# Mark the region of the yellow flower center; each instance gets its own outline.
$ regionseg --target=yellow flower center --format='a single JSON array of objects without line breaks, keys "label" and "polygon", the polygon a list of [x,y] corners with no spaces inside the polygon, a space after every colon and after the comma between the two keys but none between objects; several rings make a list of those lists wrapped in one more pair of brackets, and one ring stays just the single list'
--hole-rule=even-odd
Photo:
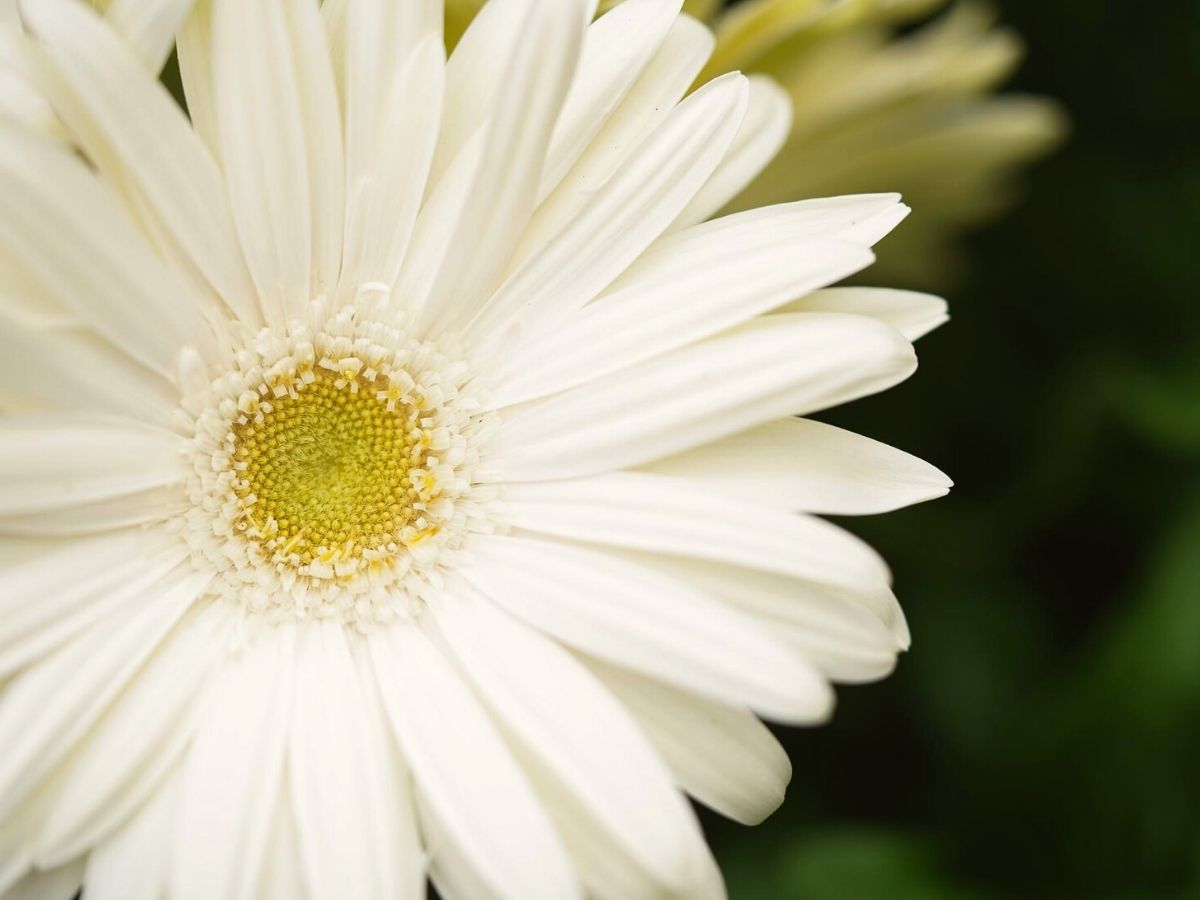
[{"label": "yellow flower center", "polygon": [[308,564],[318,559],[331,561],[361,557],[362,552],[395,545],[436,495],[436,485],[425,467],[429,444],[417,407],[388,401],[386,391],[357,377],[347,381],[326,370],[317,368],[314,381],[297,385],[295,396],[285,395],[264,405],[263,415],[235,428],[235,467],[244,474],[236,492],[261,539],[275,555]]},{"label": "yellow flower center", "polygon": [[190,430],[187,508],[177,520],[197,567],[214,575],[213,590],[255,614],[338,619],[360,630],[411,612],[429,585],[460,551],[468,533],[495,528],[496,492],[475,480],[480,448],[490,432],[492,417],[482,410],[470,367],[386,320],[373,294],[331,312],[316,300],[310,313],[317,327],[296,320],[284,330],[262,329],[234,351],[230,367],[213,375],[198,356],[181,358],[181,380],[188,386],[181,409]]}]

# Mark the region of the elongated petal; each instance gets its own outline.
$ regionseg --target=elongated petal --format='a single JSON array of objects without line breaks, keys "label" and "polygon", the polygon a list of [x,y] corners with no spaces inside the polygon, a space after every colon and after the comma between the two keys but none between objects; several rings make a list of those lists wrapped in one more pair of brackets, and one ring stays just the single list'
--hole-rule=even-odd
[{"label": "elongated petal", "polygon": [[664,885],[681,891],[690,881],[691,846],[698,833],[696,822],[654,752],[622,710],[579,663],[556,644],[524,626],[464,586],[451,589],[453,595],[435,609],[435,618],[457,659],[504,726],[600,824],[634,858]]},{"label": "elongated petal", "polygon": [[145,591],[145,603],[133,615],[108,617],[11,683],[0,700],[0,741],[6,750],[0,764],[0,816],[6,818],[72,750],[108,707],[212,578],[182,568],[178,574]]},{"label": "elongated petal", "polygon": [[633,553],[632,560],[642,565],[651,565],[750,614],[767,627],[777,638],[793,647],[834,681],[859,682],[876,680],[892,672],[898,654],[908,646],[909,636],[903,612],[890,590],[849,592],[783,575],[704,559]]},{"label": "elongated petal", "polygon": [[0,594],[0,680],[20,670],[131,600],[137,600],[185,559],[187,551],[176,539],[133,529],[89,538],[67,541],[37,556],[6,565],[0,571],[5,590]]},{"label": "elongated petal", "polygon": [[362,284],[377,281],[390,287],[394,283],[406,251],[420,200],[426,194],[426,181],[441,118],[444,85],[441,4],[432,0],[397,3],[387,0],[324,2],[322,11],[335,72],[343,99],[345,156],[345,261],[338,293],[345,299],[352,297]]},{"label": "elongated petal", "polygon": [[311,900],[302,876],[301,854],[295,819],[287,793],[282,791],[277,802],[257,896],[258,900]]},{"label": "elongated petal", "polygon": [[182,443],[177,434],[162,430],[95,422],[73,417],[31,415],[0,418],[0,508],[9,516],[68,508],[118,496],[137,493],[178,483],[183,477]]},{"label": "elongated petal", "polygon": [[848,313],[873,317],[890,324],[911,341],[915,341],[948,320],[947,303],[939,297],[916,292],[878,288],[856,288],[831,288],[799,298],[778,310],[783,313],[816,311]]},{"label": "elongated petal", "polygon": [[554,130],[541,180],[539,200],[544,199],[558,184],[587,148],[628,94],[665,41],[681,7],[681,0],[626,0],[598,19],[588,28],[577,75]]},{"label": "elongated petal", "polygon": [[295,817],[302,870],[311,900],[330,900],[350,896],[364,900],[392,900],[398,892],[388,861],[399,839],[386,830],[393,817],[375,807],[397,801],[382,792],[385,782],[381,759],[370,751],[380,743],[369,732],[370,724],[342,623],[334,621],[306,623],[300,630],[296,662],[296,696],[303,699],[295,705],[287,753],[291,804]]},{"label": "elongated petal", "polygon": [[[538,793],[539,799],[551,816],[583,884],[588,897],[597,900],[662,900],[667,897],[694,900],[725,900],[722,878],[702,835],[697,828],[682,832],[678,836],[687,854],[688,881],[683,886],[672,888],[641,865],[638,857],[632,854],[590,813],[577,796],[565,788],[538,757],[526,754],[522,758],[523,767]],[[476,895],[463,890],[453,896],[471,897]]]},{"label": "elongated petal", "polygon": [[212,59],[212,28],[213,0],[195,0],[191,10],[178,34],[177,53],[188,113],[196,133],[220,162],[220,141],[218,132]]},{"label": "elongated petal", "polygon": [[106,17],[114,29],[124,37],[133,51],[150,73],[156,75],[162,70],[173,48],[176,33],[189,13],[194,0],[113,0],[106,12]]},{"label": "elongated petal", "polygon": [[634,565],[609,555],[554,541],[517,537],[495,537],[477,542],[477,561],[463,568],[470,583],[512,613],[574,647],[713,698],[736,704],[747,704],[771,717],[794,722],[819,721],[829,713],[833,694],[818,673],[747,616],[682,583],[646,567]]},{"label": "elongated petal", "polygon": [[379,776],[380,796],[390,798],[389,802],[376,805],[376,814],[380,816],[390,844],[387,856],[376,863],[387,868],[382,879],[384,883],[393,885],[395,900],[425,900],[427,868],[432,864],[425,846],[436,844],[418,825],[418,803],[411,774],[401,754],[387,717],[370,654],[365,646],[359,645],[354,655],[358,688],[361,692],[369,740],[360,750]]},{"label": "elongated petal", "polygon": [[[586,20],[580,0],[563,0],[550,4],[529,0],[493,0],[459,45],[448,67],[445,130],[454,128],[454,114],[462,111],[454,96],[460,82],[454,77],[465,68],[472,72],[471,81],[486,79],[492,92],[482,153],[474,170],[458,171],[472,182],[456,215],[450,241],[430,246],[417,235],[412,263],[415,279],[406,271],[399,293],[424,304],[418,323],[437,329],[471,317],[502,277],[533,209],[551,134],[574,75]],[[503,32],[498,40],[477,48],[476,33]]]},{"label": "elongated petal", "polygon": [[852,244],[795,239],[788,230],[789,208],[780,206],[778,218],[756,222],[752,228],[741,227],[737,216],[683,233],[673,240],[662,242],[631,267],[604,295],[562,324],[532,337],[504,360],[510,372],[490,396],[491,403],[500,406],[548,395],[711,336],[784,304],[789,299],[838,280],[870,264],[874,257],[869,250]]},{"label": "elongated petal", "polygon": [[134,211],[150,220],[151,231],[188,277],[194,275],[239,315],[256,323],[252,286],[233,230],[233,220],[218,166],[166,89],[148,74],[130,46],[102,20],[74,0],[40,0],[31,6],[25,20],[44,48],[45,86],[60,116],[112,184],[121,185]]},{"label": "elongated petal", "polygon": [[427,36],[414,50],[404,65],[395,72],[386,109],[387,117],[377,136],[378,144],[372,157],[359,163],[370,167],[355,173],[348,183],[345,259],[343,264],[341,295],[350,297],[361,285],[376,282],[391,286],[397,280],[422,200],[438,132],[444,89],[444,49],[435,36]]},{"label": "elongated petal", "polygon": [[702,490],[717,490],[745,500],[781,508],[842,515],[882,513],[945,495],[952,485],[949,479],[934,467],[910,455],[873,440],[822,423],[803,419],[784,419],[648,465],[648,471],[696,480]]},{"label": "elongated petal", "polygon": [[30,81],[30,73],[23,49],[26,39],[16,19],[15,3],[0,4],[0,8],[7,8],[14,21],[6,23],[0,31],[0,123],[28,131],[55,140],[63,137],[61,126],[46,98],[34,88]]},{"label": "elongated petal", "polygon": [[177,770],[120,830],[99,844],[88,857],[85,879],[89,900],[159,900],[165,894],[170,854],[170,840],[178,801],[179,779]]},{"label": "elongated petal", "polygon": [[72,900],[78,893],[83,880],[84,868],[84,860],[77,860],[58,868],[47,871],[37,871],[27,876],[3,894],[3,900]]},{"label": "elongated petal", "polygon": [[866,317],[812,313],[763,317],[714,338],[610,374],[530,406],[506,420],[492,465],[495,476],[514,481],[568,477],[647,463],[790,414],[807,414],[885,389],[908,377],[917,368],[912,346],[894,329]]},{"label": "elongated petal", "polygon": [[545,182],[541,193],[545,195],[527,229],[513,264],[522,265],[542,251],[595,197],[597,186],[606,184],[630,161],[634,154],[674,111],[691,86],[712,49],[713,37],[705,27],[685,15],[675,20],[658,50],[575,162],[553,187]]},{"label": "elongated petal", "polygon": [[219,603],[192,610],[176,627],[88,735],[87,741],[55,775],[55,795],[36,838],[35,859],[40,865],[52,865],[80,854],[106,837],[116,826],[161,786],[165,773],[179,761],[198,719],[196,699],[229,644],[233,613],[226,604]]},{"label": "elongated petal", "polygon": [[42,327],[18,318],[0,314],[0,328],[6,337],[5,351],[0,354],[0,401],[18,410],[32,408],[98,413],[109,413],[156,425],[166,425],[177,407],[178,393],[163,376],[144,367],[90,330],[71,327]]},{"label": "elongated petal", "polygon": [[157,257],[85,163],[64,147],[7,128],[0,130],[0,246],[11,253],[67,307],[115,345],[154,370],[170,378],[179,350],[190,345],[208,353],[212,339],[197,309],[187,303]]},{"label": "elongated petal", "polygon": [[385,708],[420,791],[445,838],[491,897],[555,900],[579,896],[580,891],[566,854],[525,778],[479,704],[431,641],[414,624],[403,622],[368,636],[370,650]]},{"label": "elongated petal", "polygon": [[442,20],[441,4],[435,0],[409,0],[400,4],[389,0],[355,0],[351,2],[326,2],[323,10],[335,55],[340,57],[345,104],[346,174],[350,197],[354,196],[355,186],[374,172],[382,145],[381,136],[390,125],[390,106],[397,98],[390,92],[397,83],[397,76],[408,64],[415,50],[430,38],[440,43]]},{"label": "elongated petal", "polygon": [[[799,234],[808,234],[813,237],[850,242],[865,246],[872,246],[893,230],[911,212],[896,193],[849,195],[805,200],[784,204],[792,210],[793,226]],[[777,206],[769,205],[739,213],[739,221],[750,225],[758,219],[776,215]]]},{"label": "elongated petal", "polygon": [[255,897],[276,804],[282,785],[287,729],[293,703],[294,628],[288,624],[266,628],[235,656],[228,659],[208,702],[202,724],[185,759],[179,811],[175,824],[168,895],[175,900],[209,900],[214,897],[242,900]]},{"label": "elongated petal", "polygon": [[711,82],[681,103],[643,143],[624,166],[553,240],[516,270],[499,289],[470,328],[470,335],[483,346],[493,346],[505,337],[514,320],[536,321],[541,317],[560,318],[585,304],[634,261],[679,213],[722,159],[744,114],[747,92],[745,77],[734,73]]},{"label": "elongated petal", "polygon": [[309,300],[313,225],[304,115],[298,81],[299,67],[291,41],[287,12],[282,4],[213,0],[212,45],[211,55],[220,146],[238,233],[267,320],[279,326],[305,311]]},{"label": "elongated petal", "polygon": [[315,297],[325,294],[336,286],[342,262],[345,204],[344,143],[341,127],[341,110],[333,64],[319,8],[311,2],[292,2],[285,5],[286,22],[295,66],[295,87],[301,119],[311,207],[312,243],[312,274],[310,290]]},{"label": "elongated petal", "polygon": [[185,511],[186,505],[182,491],[155,488],[147,491],[121,494],[64,508],[36,510],[10,515],[0,515],[0,535],[22,537],[60,537],[83,536],[142,525],[159,524]]},{"label": "elongated petal", "polygon": [[708,494],[685,480],[644,473],[616,473],[566,481],[513,485],[505,491],[509,518],[518,527],[560,537],[625,548],[722,561],[853,590],[875,590],[885,588],[891,578],[885,564],[870,547],[843,530],[821,519]]},{"label": "elongated petal", "polygon": [[723,705],[610,665],[592,661],[589,665],[632,714],[668,764],[681,787],[705,805],[743,824],[757,825],[781,805],[793,771],[785,750],[758,718],[744,708]]},{"label": "elongated petal", "polygon": [[792,102],[786,92],[770,79],[762,76],[752,76],[749,80],[750,91],[746,116],[728,154],[672,226],[676,229],[685,228],[708,219],[736,197],[766,166],[784,144],[790,131],[792,122]]}]

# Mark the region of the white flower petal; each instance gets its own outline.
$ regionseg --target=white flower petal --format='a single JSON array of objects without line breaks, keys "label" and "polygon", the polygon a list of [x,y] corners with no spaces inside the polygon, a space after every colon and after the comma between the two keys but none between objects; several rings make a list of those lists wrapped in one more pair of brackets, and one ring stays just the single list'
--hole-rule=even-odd
[{"label": "white flower petal", "polygon": [[[725,900],[723,881],[711,853],[698,828],[688,833],[695,836],[687,841],[689,880],[682,888],[672,889],[650,874],[628,850],[582,806],[578,797],[564,788],[538,759],[527,755],[523,759],[524,768],[538,792],[540,801],[550,814],[584,886],[587,896],[596,900],[663,900],[668,897],[692,900]],[[458,896],[473,897],[473,893],[462,891]]]},{"label": "white flower petal", "polygon": [[88,857],[85,879],[88,900],[160,900],[165,894],[170,854],[170,841],[179,792],[179,776],[177,770],[150,798],[121,829],[98,844]]},{"label": "white flower petal", "polygon": [[177,36],[177,54],[188,115],[197,134],[220,163],[220,143],[214,92],[215,88],[212,64],[212,28],[213,0],[194,0],[192,8]]},{"label": "white flower petal", "polygon": [[467,335],[484,347],[496,347],[524,320],[535,322],[561,319],[593,298],[640,255],[651,242],[661,234],[709,176],[724,155],[744,115],[747,94],[746,79],[738,73],[715,79],[679,104],[647,138],[628,161],[592,198],[553,240],[517,268],[494,295],[471,325]]},{"label": "white flower petal", "polygon": [[135,493],[123,494],[61,509],[40,510],[8,516],[0,515],[0,534],[6,538],[11,536],[26,537],[34,536],[55,537],[82,536],[139,525],[160,524],[173,516],[181,514],[186,508],[182,492],[154,489]]},{"label": "white flower petal", "polygon": [[704,221],[726,206],[762,171],[784,144],[790,132],[792,121],[792,102],[788,94],[771,79],[763,76],[750,76],[749,81],[750,92],[746,116],[728,154],[705,184],[673,224],[672,229],[682,229]]},{"label": "white flower petal", "polygon": [[193,5],[194,0],[112,0],[106,11],[106,17],[114,29],[122,35],[149,72],[156,75],[162,70],[174,46],[176,33],[182,25]]},{"label": "white flower petal", "polygon": [[524,263],[541,251],[566,228],[595,197],[598,186],[606,185],[644,143],[674,111],[693,83],[713,47],[713,36],[703,25],[686,16],[680,16],[674,22],[657,52],[577,160],[540,205],[526,231],[514,262],[514,267]]},{"label": "white flower petal", "polygon": [[[459,98],[463,80],[485,82],[491,93],[484,142],[476,168],[458,172],[471,180],[448,242],[425,243],[419,230],[414,239],[414,268],[419,274],[414,284],[405,272],[399,294],[415,303],[423,303],[416,327],[440,329],[470,318],[501,279],[536,203],[537,190],[551,134],[575,72],[586,22],[580,0],[545,3],[534,0],[493,0],[474,22],[448,62],[444,130],[454,130],[454,117],[464,110]],[[499,35],[481,46],[477,36]]]},{"label": "white flower petal", "polygon": [[110,413],[157,425],[166,425],[177,407],[178,393],[163,376],[146,368],[91,331],[76,328],[42,327],[15,317],[0,314],[0,329],[6,337],[4,352],[0,354],[0,401],[15,409],[35,408]]},{"label": "white flower petal", "polygon": [[256,900],[312,900],[306,889],[302,875],[301,853],[294,816],[287,793],[283,792],[279,795]]},{"label": "white flower petal", "polygon": [[648,471],[695,480],[702,491],[715,490],[763,505],[809,512],[842,515],[882,513],[946,495],[953,483],[934,467],[913,456],[876,441],[819,422],[803,419],[784,419],[657,461],[646,467]]},{"label": "white flower petal", "polygon": [[346,190],[345,259],[339,291],[344,300],[353,296],[361,284],[375,281],[392,286],[408,246],[419,200],[423,196],[443,105],[442,3],[431,0],[411,0],[402,4],[386,0],[355,0],[351,2],[325,2],[322,10],[330,50],[343,98]]},{"label": "white flower petal", "polygon": [[2,895],[2,900],[72,900],[78,893],[83,880],[84,868],[84,860],[78,860],[49,871],[38,871],[27,876]]},{"label": "white flower petal", "polygon": [[884,561],[867,545],[849,533],[821,519],[708,494],[686,480],[645,473],[623,472],[564,481],[513,485],[506,488],[507,515],[514,526],[551,535],[623,548],[722,561],[855,591],[872,591],[886,588],[891,578]]},{"label": "white flower petal", "polygon": [[806,414],[877,392],[906,379],[917,368],[912,346],[890,327],[865,317],[817,313],[765,316],[721,335],[600,378],[524,408],[504,421],[487,477],[517,481],[570,477],[647,463],[790,414]]},{"label": "white flower petal", "polygon": [[903,611],[890,590],[842,591],[792,577],[698,558],[670,557],[654,554],[630,553],[632,561],[657,568],[746,612],[767,627],[778,639],[795,648],[833,681],[858,682],[877,680],[893,671],[898,653],[908,647],[909,637]]},{"label": "white flower petal", "polygon": [[287,731],[293,701],[294,627],[286,623],[264,627],[249,645],[227,659],[207,703],[201,725],[184,762],[179,809],[175,824],[168,895],[174,900],[248,900],[256,895],[274,813],[282,784]]},{"label": "white flower petal", "polygon": [[578,72],[553,133],[539,189],[539,201],[545,199],[578,160],[623,101],[662,46],[675,22],[681,6],[681,0],[625,0],[592,23],[586,34]]},{"label": "white flower petal", "polygon": [[430,37],[441,44],[443,5],[435,0],[408,0],[398,3],[393,0],[354,0],[348,3],[324,3],[326,27],[336,26],[337,34],[330,37],[335,56],[341,55],[343,76],[348,198],[354,198],[357,184],[372,177],[377,168],[381,150],[385,148],[382,137],[391,120],[390,108],[396,99],[392,92],[416,49]]},{"label": "white flower petal", "polygon": [[801,297],[779,309],[780,313],[818,311],[847,313],[868,316],[889,323],[911,341],[915,341],[948,320],[947,303],[939,297],[916,292],[890,289],[853,287],[849,288],[831,288]]},{"label": "white flower petal", "polygon": [[395,70],[386,109],[387,118],[379,132],[374,155],[362,162],[370,167],[353,175],[348,184],[345,258],[343,263],[341,295],[349,298],[361,285],[376,282],[390,286],[397,280],[419,210],[437,136],[444,92],[444,49],[439,39],[428,35],[400,69]]},{"label": "white flower petal", "polygon": [[430,848],[429,863],[429,878],[438,895],[446,900],[497,900],[504,897],[485,881],[470,859],[448,834],[422,795],[418,792],[416,799],[424,843]]},{"label": "white flower petal", "polygon": [[[809,236],[820,239],[844,241],[867,247],[873,246],[906,217],[911,210],[901,202],[901,195],[894,193],[877,193],[839,196],[798,201],[782,205],[792,210],[792,226],[797,236]],[[748,224],[759,218],[771,217],[777,214],[778,204],[747,210],[739,214],[742,221]]]},{"label": "white flower petal", "polygon": [[[491,896],[521,900],[557,900],[581,894],[567,856],[526,780],[480,705],[437,648],[414,624],[402,622],[368,635],[369,646],[385,708],[421,795],[445,840],[456,845],[456,854]],[[431,847],[437,867],[437,847]]]},{"label": "white flower petal", "polygon": [[34,68],[28,51],[29,39],[22,27],[18,10],[18,0],[0,0],[0,121],[7,126],[16,126],[55,140],[63,138],[61,126],[52,108],[43,95],[33,87]]},{"label": "white flower petal", "polygon": [[0,762],[0,818],[7,818],[53,769],[75,749],[78,743],[101,716],[212,578],[210,574],[199,575],[187,567],[146,590],[141,606],[130,615],[108,617],[14,680],[0,697],[0,743],[6,750]]},{"label": "white flower petal", "polygon": [[337,283],[341,266],[344,241],[345,189],[344,146],[338,90],[326,35],[318,6],[310,2],[293,2],[284,5],[295,68],[295,88],[299,102],[311,205],[312,249],[311,293],[318,297],[332,290]]},{"label": "white flower petal", "polygon": [[96,846],[161,787],[167,772],[176,765],[193,733],[198,716],[198,696],[228,646],[234,615],[229,605],[218,603],[195,608],[180,622],[89,733],[87,740],[55,774],[54,795],[35,841],[35,861],[42,866],[59,864]]},{"label": "white flower petal", "polygon": [[246,2],[242,0],[213,0],[211,59],[220,147],[237,230],[267,321],[279,327],[308,308],[312,264],[313,214],[304,115],[298,78],[301,67],[291,40],[287,11],[282,4]]},{"label": "white flower petal", "polygon": [[426,872],[428,860],[418,821],[418,804],[411,777],[388,722],[370,654],[361,644],[354,657],[364,712],[367,718],[369,742],[358,750],[379,775],[379,796],[389,798],[389,802],[376,805],[376,814],[380,817],[389,845],[388,855],[377,863],[387,867],[383,881],[394,886],[391,896],[399,900],[424,900],[426,893]]},{"label": "white flower petal", "polygon": [[[347,70],[346,49],[347,25],[350,4],[349,0],[322,0],[321,7],[322,19],[331,56],[334,66],[334,71],[343,110],[346,106],[346,74]],[[365,8],[361,2],[356,2],[356,6],[361,9]]]},{"label": "white flower petal", "polygon": [[608,664],[593,661],[588,664],[631,713],[672,770],[679,786],[705,805],[742,824],[757,825],[781,805],[793,771],[785,750],[762,722],[747,709],[720,704]]},{"label": "white flower petal", "polygon": [[189,344],[208,354],[213,340],[197,309],[186,302],[160,262],[115,201],[82,160],[66,148],[10,129],[0,129],[0,247],[12,254],[66,306],[115,345],[156,371],[170,378],[178,352]]},{"label": "white flower petal", "polygon": [[29,415],[0,418],[0,506],[6,518],[27,514],[67,509],[103,500],[177,484],[185,475],[180,437],[169,431],[62,416]]},{"label": "white flower petal", "polygon": [[144,592],[158,583],[186,557],[187,550],[172,538],[137,529],[132,529],[85,539],[63,542],[35,557],[4,566],[0,571],[4,590],[0,595],[0,680],[21,669],[132,600],[141,601]]},{"label": "white flower petal", "polygon": [[489,395],[489,402],[498,407],[551,394],[708,337],[775,308],[798,295],[837,281],[867,266],[874,258],[869,250],[847,243],[794,238],[788,227],[791,209],[782,205],[776,218],[757,218],[746,228],[737,214],[686,231],[653,247],[597,299],[566,321],[526,339],[503,359],[508,374]]},{"label": "white flower petal", "polygon": [[386,830],[393,817],[377,807],[392,804],[397,799],[381,792],[386,784],[382,766],[386,762],[368,751],[380,743],[369,731],[370,725],[343,624],[335,620],[307,623],[300,627],[296,661],[296,698],[288,746],[288,774],[298,840],[300,865],[311,900],[336,900],[345,896],[362,900],[394,900],[398,890],[389,861],[399,837]]},{"label": "white flower petal", "polygon": [[219,169],[185,116],[163,86],[147,74],[144,64],[104,21],[75,0],[41,0],[31,5],[25,19],[44,50],[44,86],[62,119],[111,184],[120,185],[135,216],[146,219],[151,233],[199,292],[212,291],[248,322],[256,322],[253,290],[233,228],[233,220]]},{"label": "white flower petal", "polygon": [[787,649],[748,616],[676,580],[610,555],[553,541],[511,536],[480,539],[473,547],[476,560],[463,566],[463,573],[473,585],[510,612],[571,646],[724,702],[749,705],[764,714],[784,721],[811,722],[828,716],[833,696],[825,681],[795,653]]},{"label": "white flower petal", "polygon": [[441,633],[477,690],[525,752],[539,760],[546,770],[629,855],[666,886],[679,891],[689,884],[692,847],[700,835],[694,817],[652,749],[621,708],[582,666],[559,646],[517,622],[463,584],[448,588],[449,597],[433,609]]},{"label": "white flower petal", "polygon": [[[490,118],[515,48],[528,21],[532,6],[527,0],[496,0],[482,5],[453,50],[447,65],[444,111],[437,142],[437,150],[431,173],[431,184],[436,184],[482,124]],[[561,6],[580,10],[578,0],[566,0]]]}]

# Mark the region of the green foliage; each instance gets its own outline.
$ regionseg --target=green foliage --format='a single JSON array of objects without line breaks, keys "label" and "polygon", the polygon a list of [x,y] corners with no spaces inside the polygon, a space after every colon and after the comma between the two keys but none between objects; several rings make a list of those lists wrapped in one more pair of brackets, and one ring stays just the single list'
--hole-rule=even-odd
[{"label": "green foliage", "polygon": [[749,900],[775,900],[782,897],[802,897],[808,900],[844,900],[851,897],[857,900],[982,900],[984,895],[956,884],[941,866],[940,855],[932,842],[901,835],[857,829],[845,829],[838,831],[824,831],[796,838],[780,847],[777,855],[756,861],[752,866],[745,857],[725,872],[732,896]]}]

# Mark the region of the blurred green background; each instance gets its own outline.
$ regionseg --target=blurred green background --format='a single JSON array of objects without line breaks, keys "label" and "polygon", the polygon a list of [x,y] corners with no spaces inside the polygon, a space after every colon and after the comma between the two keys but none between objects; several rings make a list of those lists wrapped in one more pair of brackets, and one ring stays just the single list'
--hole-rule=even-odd
[{"label": "blurred green background", "polygon": [[766,824],[750,830],[706,816],[705,823],[736,900],[958,900],[1013,897],[1082,898],[1200,897],[1200,265],[1200,3],[1184,0],[1091,2],[1003,0],[998,11],[1024,35],[1030,53],[1013,86],[1061,99],[1074,122],[1069,143],[1029,175],[1024,203],[1003,221],[969,238],[967,281],[948,293],[953,321],[920,343],[921,371],[908,384],[829,418],[932,460],[955,478],[958,487],[946,500],[876,519],[848,522],[888,557],[914,633],[914,646],[889,681],[841,690],[835,721],[822,729],[781,731],[796,768],[787,802]]}]

